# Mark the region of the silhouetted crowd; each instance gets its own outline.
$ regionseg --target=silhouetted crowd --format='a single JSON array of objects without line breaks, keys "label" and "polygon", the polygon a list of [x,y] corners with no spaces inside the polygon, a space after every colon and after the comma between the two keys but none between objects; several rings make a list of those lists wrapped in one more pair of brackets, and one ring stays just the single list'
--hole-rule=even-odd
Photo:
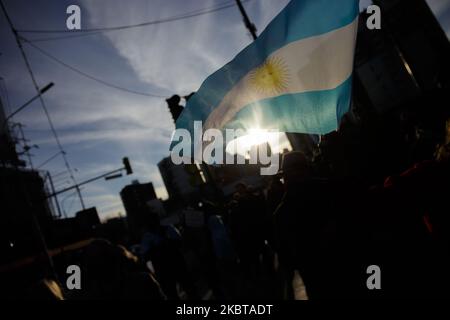
[{"label": "silhouetted crowd", "polygon": [[[323,178],[316,176],[313,163],[302,153],[294,151],[284,154],[280,173],[272,178],[266,188],[256,189],[243,183],[237,183],[233,196],[224,203],[199,199],[186,207],[177,226],[161,224],[158,215],[147,208],[140,244],[128,249],[100,239],[90,243],[81,253],[82,289],[65,293],[54,280],[45,280],[34,286],[27,293],[28,297],[60,299],[148,299],[152,300],[177,299],[271,299],[408,298],[449,297],[450,285],[449,267],[450,239],[450,221],[448,203],[450,192],[450,139],[447,135],[445,142],[439,145],[434,158],[417,163],[399,175],[387,177],[383,184],[368,187],[353,179]],[[369,276],[366,269],[371,265],[378,265],[381,271],[381,290],[369,290],[366,281]]]}]

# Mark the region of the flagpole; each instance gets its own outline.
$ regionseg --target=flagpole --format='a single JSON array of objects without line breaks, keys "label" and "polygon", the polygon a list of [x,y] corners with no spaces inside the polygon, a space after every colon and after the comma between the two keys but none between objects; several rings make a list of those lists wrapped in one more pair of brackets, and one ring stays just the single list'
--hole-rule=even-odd
[{"label": "flagpole", "polygon": [[257,30],[255,26],[250,20],[246,12],[244,7],[241,2],[241,0],[236,0],[236,3],[240,11],[243,18],[244,23],[246,27],[250,33],[254,41],[255,40],[257,39]]}]

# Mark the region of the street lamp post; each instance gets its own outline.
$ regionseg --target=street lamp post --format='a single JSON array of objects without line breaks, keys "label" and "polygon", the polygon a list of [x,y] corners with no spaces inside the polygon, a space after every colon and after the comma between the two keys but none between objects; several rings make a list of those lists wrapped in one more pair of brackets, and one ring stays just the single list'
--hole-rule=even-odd
[{"label": "street lamp post", "polygon": [[8,116],[7,116],[2,125],[2,128],[6,128],[5,127],[10,119],[18,113],[24,109],[31,103],[38,98],[52,87],[54,86],[54,83],[52,82],[46,85],[46,86],[39,90],[39,94],[38,94],[29,100],[15,111]]}]

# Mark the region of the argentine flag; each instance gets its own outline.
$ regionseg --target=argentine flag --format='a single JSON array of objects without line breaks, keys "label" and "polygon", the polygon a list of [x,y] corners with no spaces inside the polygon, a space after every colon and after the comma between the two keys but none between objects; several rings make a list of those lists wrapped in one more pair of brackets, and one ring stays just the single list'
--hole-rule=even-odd
[{"label": "argentine flag", "polygon": [[348,111],[351,98],[351,85],[354,53],[358,23],[359,0],[292,0],[275,18],[255,41],[238,54],[232,61],[206,79],[199,90],[189,101],[176,123],[177,128],[188,129],[192,134],[194,127],[194,121],[202,121],[204,130],[211,129],[265,129],[283,132],[294,132],[314,134],[325,134],[337,129],[341,117]]}]

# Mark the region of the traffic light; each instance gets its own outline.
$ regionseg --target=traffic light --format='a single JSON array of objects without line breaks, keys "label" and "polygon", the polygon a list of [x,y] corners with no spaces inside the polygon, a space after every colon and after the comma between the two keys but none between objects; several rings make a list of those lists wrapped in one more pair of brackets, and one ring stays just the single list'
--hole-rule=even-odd
[{"label": "traffic light", "polygon": [[180,96],[176,95],[174,95],[170,98],[166,99],[167,104],[172,115],[174,122],[176,122],[179,116],[183,110],[183,107],[179,104],[181,100]]},{"label": "traffic light", "polygon": [[123,160],[124,169],[126,170],[126,174],[129,175],[133,173],[133,171],[130,164],[128,157],[124,157]]}]

